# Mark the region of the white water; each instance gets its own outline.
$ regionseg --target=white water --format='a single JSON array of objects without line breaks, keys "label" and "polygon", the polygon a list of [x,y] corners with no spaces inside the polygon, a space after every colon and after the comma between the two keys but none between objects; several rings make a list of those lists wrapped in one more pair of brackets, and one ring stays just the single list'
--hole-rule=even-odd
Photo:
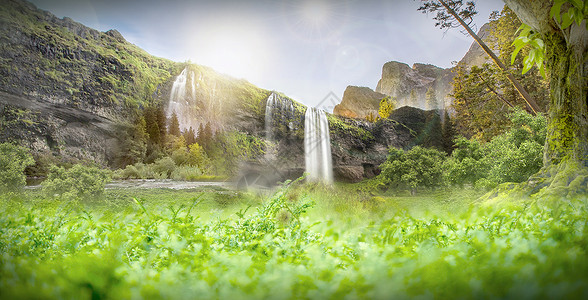
[{"label": "white water", "polygon": [[[280,125],[285,120],[291,120],[294,115],[294,108],[293,103],[289,99],[285,99],[274,93],[271,93],[267,100],[266,104],[265,113],[265,130],[266,140],[272,142],[275,140],[274,133],[276,127]],[[276,149],[266,149],[266,158],[271,159],[275,158],[275,154],[272,150]],[[293,130],[292,126],[292,122],[288,122],[288,130]]]},{"label": "white water", "polygon": [[167,117],[170,118],[175,111],[175,113],[179,121],[180,129],[183,131],[188,130],[191,126],[195,131],[198,127],[198,125],[191,113],[193,109],[196,95],[195,81],[195,76],[194,72],[190,71],[186,68],[176,77],[176,79],[173,84],[167,111]]},{"label": "white water", "polygon": [[305,116],[305,132],[304,136],[305,158],[305,164],[308,180],[321,181],[327,184],[332,184],[334,180],[333,176],[332,161],[328,123],[325,113],[321,110],[309,107],[306,111]]}]

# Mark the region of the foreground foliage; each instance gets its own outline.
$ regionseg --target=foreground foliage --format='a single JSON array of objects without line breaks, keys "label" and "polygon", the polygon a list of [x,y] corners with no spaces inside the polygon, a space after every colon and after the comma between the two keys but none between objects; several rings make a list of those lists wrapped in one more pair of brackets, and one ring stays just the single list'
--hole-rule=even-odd
[{"label": "foreground foliage", "polygon": [[416,215],[389,209],[391,214],[382,219],[364,213],[361,223],[351,223],[340,215],[322,212],[312,219],[303,215],[310,207],[315,195],[283,189],[255,210],[242,209],[233,217],[204,222],[198,216],[209,213],[199,210],[199,197],[194,198],[189,205],[147,204],[138,199],[132,206],[75,206],[61,202],[3,200],[0,221],[0,298],[114,298],[188,298],[211,299],[260,298],[298,299],[303,298],[433,298],[586,298],[588,294],[588,218],[586,200],[547,206],[531,205],[491,210],[471,209],[465,213],[450,216]]}]

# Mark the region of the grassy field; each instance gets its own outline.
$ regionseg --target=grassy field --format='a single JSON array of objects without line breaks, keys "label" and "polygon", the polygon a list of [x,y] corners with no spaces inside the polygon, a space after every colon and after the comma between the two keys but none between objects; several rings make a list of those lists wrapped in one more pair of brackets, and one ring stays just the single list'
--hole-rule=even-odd
[{"label": "grassy field", "polygon": [[245,193],[215,188],[184,190],[107,190],[103,199],[93,201],[65,202],[46,200],[35,190],[13,198],[4,197],[0,202],[0,298],[135,299],[173,298],[224,299],[387,299],[419,298],[582,299],[588,299],[588,215],[586,199],[539,204],[524,202],[492,208],[484,208],[472,204],[482,193],[472,190],[446,190],[411,196],[402,192],[376,196],[360,196],[348,185],[326,188],[314,185],[294,185],[273,193]]}]

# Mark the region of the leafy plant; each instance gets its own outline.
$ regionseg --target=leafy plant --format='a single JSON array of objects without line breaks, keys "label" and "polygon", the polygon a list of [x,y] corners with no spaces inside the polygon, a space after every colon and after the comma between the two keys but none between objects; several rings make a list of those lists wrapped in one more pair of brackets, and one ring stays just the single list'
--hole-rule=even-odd
[{"label": "leafy plant", "polygon": [[445,153],[441,151],[431,148],[424,148],[417,146],[406,152],[402,150],[394,148],[390,148],[387,160],[380,167],[382,171],[379,177],[384,185],[392,185],[400,187],[409,187],[414,195],[419,187],[431,188],[441,186],[443,183],[442,169],[441,167],[445,157]]},{"label": "leafy plant", "polygon": [[89,198],[92,199],[99,197],[103,194],[106,183],[110,181],[110,174],[107,170],[103,170],[96,167],[90,167],[79,164],[77,164],[67,169],[63,167],[52,166],[46,180],[41,183],[44,193],[49,197],[55,197],[69,200]]},{"label": "leafy plant", "polygon": [[0,143],[0,193],[19,190],[26,185],[26,177],[24,173],[25,168],[34,164],[33,158],[27,149],[10,143]]},{"label": "leafy plant", "polygon": [[[544,64],[546,52],[545,44],[539,33],[534,31],[528,24],[522,24],[518,31],[519,35],[512,44],[517,48],[512,54],[511,63],[513,63],[520,50],[524,47],[528,45],[531,49],[525,57],[524,62],[523,74],[530,70],[533,66],[537,66],[542,76],[546,77]],[[555,0],[550,12],[550,17],[554,18],[561,27],[561,29],[566,29],[574,23],[578,26],[588,17],[588,2],[579,0]],[[569,4],[566,11],[562,13],[562,8],[565,4]],[[588,31],[588,22],[585,23],[586,28]]]}]

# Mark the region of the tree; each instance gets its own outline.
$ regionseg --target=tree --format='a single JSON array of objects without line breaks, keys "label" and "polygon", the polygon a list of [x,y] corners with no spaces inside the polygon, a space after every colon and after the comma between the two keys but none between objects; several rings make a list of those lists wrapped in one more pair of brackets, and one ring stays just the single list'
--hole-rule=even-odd
[{"label": "tree", "polygon": [[477,13],[475,10],[475,3],[469,0],[463,8],[463,0],[422,0],[424,3],[418,10],[424,13],[433,12],[437,13],[434,18],[438,22],[434,24],[442,29],[462,26],[467,32],[480,46],[490,57],[500,69],[504,71],[508,79],[513,85],[527,104],[528,111],[534,115],[541,110],[534,100],[516,78],[512,75],[501,61],[478,35],[472,30],[470,26],[473,21],[473,16]]},{"label": "tree", "polygon": [[186,145],[188,146],[193,144],[196,143],[196,134],[193,128],[191,127],[183,133],[184,139],[185,137]]},{"label": "tree", "polygon": [[454,147],[454,143],[453,142],[455,138],[456,135],[453,120],[450,119],[449,113],[446,110],[444,113],[442,132],[442,137],[443,149],[446,153],[450,155],[453,151]]},{"label": "tree", "polygon": [[453,90],[451,95],[454,99],[452,106],[455,111],[455,121],[459,134],[469,138],[476,138],[482,141],[488,141],[493,137],[503,133],[509,126],[508,109],[513,106],[509,101],[513,99],[506,100],[505,97],[490,91],[499,88],[503,85],[498,78],[499,74],[488,64],[485,64],[480,67],[472,66],[469,72],[463,67],[459,66],[456,69],[456,75],[453,80]]},{"label": "tree", "polygon": [[176,137],[181,135],[180,127],[179,126],[179,122],[177,116],[175,112],[173,112],[171,117],[170,117],[168,129],[168,134],[171,135],[176,136]]},{"label": "tree", "polygon": [[149,136],[149,142],[154,145],[162,145],[161,133],[158,122],[157,117],[157,108],[153,106],[149,106],[145,108],[143,113],[145,121],[146,127],[146,131]]},{"label": "tree", "polygon": [[445,153],[432,148],[424,148],[417,146],[408,151],[405,151],[391,147],[386,161],[380,166],[382,170],[379,178],[384,185],[393,185],[399,187],[410,188],[412,195],[416,194],[418,188],[421,187],[433,188],[443,185],[443,176],[442,165],[445,157]]},{"label": "tree", "polygon": [[[550,103],[546,142],[543,161],[544,165],[543,172],[534,177],[534,181],[541,182],[540,178],[549,177],[553,178],[552,184],[560,182],[571,186],[574,178],[585,186],[588,182],[588,125],[588,68],[586,64],[588,47],[588,35],[586,27],[586,1],[567,1],[558,0],[554,2],[550,0],[505,0],[506,3],[524,23],[540,36],[544,46],[545,65],[550,72]],[[556,177],[566,177],[563,181]]]},{"label": "tree", "polygon": [[70,200],[77,199],[95,198],[101,196],[104,192],[106,183],[110,181],[110,176],[109,171],[100,169],[96,167],[89,167],[77,164],[68,169],[62,167],[52,166],[47,178],[42,184],[43,192],[49,197],[53,197],[56,195],[61,198]]},{"label": "tree", "polygon": [[10,143],[0,143],[0,193],[12,191],[15,191],[24,187],[26,183],[26,177],[24,173],[25,168],[34,164],[35,163],[32,157],[29,153],[27,149]]},{"label": "tree", "polygon": [[[479,67],[474,65],[470,70],[461,66],[457,66],[456,76],[454,76],[452,97],[454,98],[453,107],[455,111],[455,118],[460,134],[469,137],[475,137],[487,142],[492,138],[507,131],[512,124],[508,117],[510,109],[514,107],[525,108],[526,104],[520,97],[502,70],[492,64],[485,64]],[[495,12],[491,15],[489,43],[492,43],[492,48],[496,50],[501,60],[510,60],[511,55],[515,48],[512,44],[517,35],[517,29],[521,24],[520,20],[506,5],[501,12]],[[549,84],[539,73],[536,67],[524,75],[521,74],[523,69],[523,59],[518,57],[513,64],[508,66],[510,73],[526,87],[528,92],[537,102],[541,109],[545,112],[548,102],[548,88]],[[524,48],[521,52],[528,53],[528,49]]]},{"label": "tree", "polygon": [[116,164],[121,167],[143,161],[146,157],[148,136],[146,132],[146,122],[142,115],[138,115],[135,119],[133,123],[121,123],[117,124],[117,131],[119,135],[120,145],[120,150],[116,158]]},{"label": "tree", "polygon": [[394,101],[388,96],[381,99],[379,106],[378,114],[381,119],[387,119],[392,112],[395,108]]}]

